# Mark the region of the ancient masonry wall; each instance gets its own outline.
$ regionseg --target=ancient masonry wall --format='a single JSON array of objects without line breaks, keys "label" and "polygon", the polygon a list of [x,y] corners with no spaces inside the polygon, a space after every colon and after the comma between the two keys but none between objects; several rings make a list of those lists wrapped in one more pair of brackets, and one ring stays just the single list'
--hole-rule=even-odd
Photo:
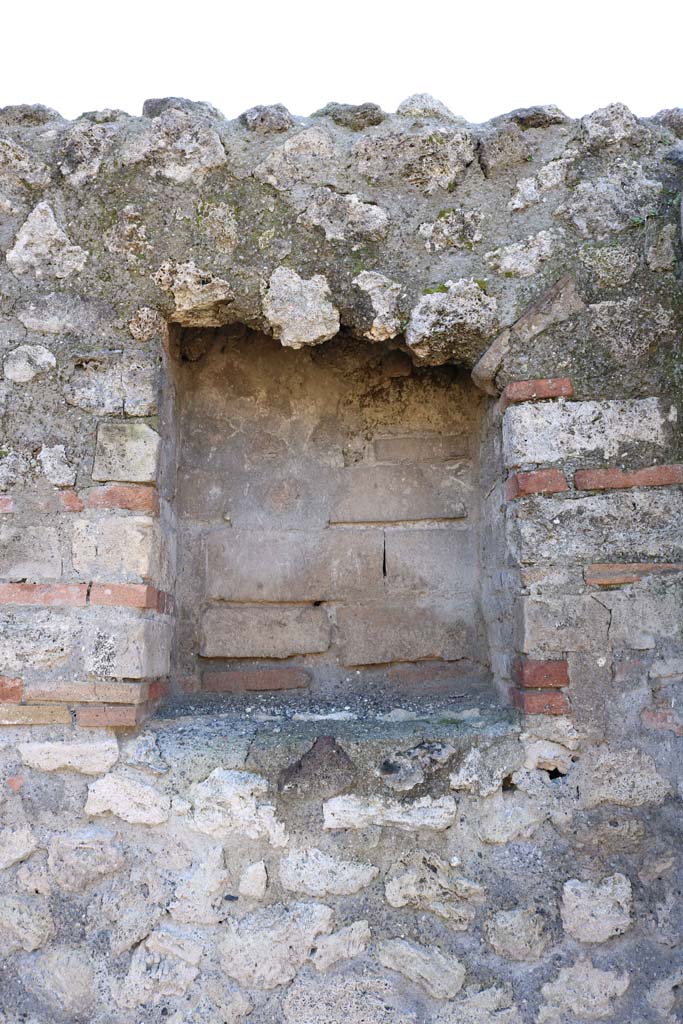
[{"label": "ancient masonry wall", "polygon": [[[44,106],[0,109],[0,414],[0,1020],[3,1024],[160,1023],[410,1024],[570,1024],[597,1019],[669,1024],[681,1018],[683,656],[680,409],[682,323],[680,205],[683,170],[683,110],[640,121],[619,103],[574,122],[552,106],[516,111],[483,125],[469,125],[429,96],[413,96],[391,116],[374,107],[332,104],[308,118],[293,118],[282,106],[256,108],[229,122],[210,105],[175,99],[148,101],[140,119],[109,109],[68,122]],[[468,371],[482,396],[479,580],[490,665],[500,700],[495,706],[422,712],[395,704],[374,714],[295,715],[285,702],[266,711],[188,702],[177,596],[184,558],[182,430],[177,360],[208,360],[208,333],[246,328],[295,349],[364,342],[417,367],[456,366]]]}]

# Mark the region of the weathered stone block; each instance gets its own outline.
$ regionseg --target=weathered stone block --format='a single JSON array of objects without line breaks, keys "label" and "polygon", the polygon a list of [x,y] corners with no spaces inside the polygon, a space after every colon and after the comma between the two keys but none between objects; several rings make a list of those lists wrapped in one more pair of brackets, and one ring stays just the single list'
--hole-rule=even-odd
[{"label": "weathered stone block", "polygon": [[436,658],[447,660],[470,657],[477,648],[476,630],[472,621],[473,610],[468,605],[450,601],[419,604],[407,599],[404,603],[357,605],[338,608],[337,615],[341,660],[344,665],[363,665]]},{"label": "weathered stone block", "polygon": [[118,481],[136,483],[151,483],[155,481],[160,444],[160,438],[156,431],[144,423],[132,422],[103,421],[98,424],[95,458],[92,474],[94,480],[103,481]]},{"label": "weathered stone block", "polygon": [[470,528],[438,526],[433,528],[399,527],[385,531],[385,558],[386,584],[390,589],[406,590],[412,593],[436,592],[458,594],[471,592],[476,585],[477,569],[477,544]]},{"label": "weathered stone block", "polygon": [[157,521],[150,516],[134,515],[122,517],[112,516],[79,519],[74,523],[72,541],[72,562],[74,570],[81,576],[90,579],[109,581],[116,579],[148,579],[157,573]]},{"label": "weathered stone block", "polygon": [[603,401],[526,403],[512,406],[505,411],[503,423],[503,447],[505,464],[508,468],[528,464],[561,462],[583,456],[596,455],[606,459],[613,458],[626,448],[640,443],[663,449],[669,441],[676,419],[676,409],[655,398],[621,401]]},{"label": "weathered stone block", "polygon": [[523,597],[517,600],[518,627],[517,632],[517,648],[524,653],[534,653],[603,650],[607,647],[610,622],[610,612],[603,604],[591,595],[565,595],[555,598],[548,597],[542,600]]},{"label": "weathered stone block", "polygon": [[78,644],[80,635],[80,624],[77,619],[51,609],[18,607],[10,609],[5,605],[0,615],[0,664],[6,673],[19,673],[28,669],[52,669],[65,664]]},{"label": "weathered stone block", "polygon": [[55,527],[21,526],[8,524],[0,526],[0,577],[9,581],[40,580],[60,579],[62,572],[62,560],[59,536]]},{"label": "weathered stone block", "polygon": [[464,431],[462,434],[444,435],[413,435],[385,437],[376,439],[373,446],[376,462],[381,463],[440,463],[457,461],[461,463],[470,453],[471,441]]},{"label": "weathered stone block", "polygon": [[325,609],[307,605],[246,605],[212,606],[203,615],[200,654],[205,657],[244,658],[286,658],[296,654],[319,653],[328,649],[330,641],[330,624]]},{"label": "weathered stone block", "polygon": [[466,490],[456,469],[445,466],[408,465],[356,465],[344,469],[336,499],[332,505],[331,522],[377,522],[410,521],[428,519],[462,519],[468,514],[465,503]]},{"label": "weathered stone block", "polygon": [[154,619],[143,619],[123,614],[112,614],[110,619],[98,624],[89,620],[84,645],[84,667],[89,674],[103,678],[128,679],[151,679],[165,676],[169,674],[172,627],[165,621]]},{"label": "weathered stone block", "polygon": [[373,529],[331,529],[311,532],[297,531],[227,529],[212,534],[207,538],[206,555],[207,597],[231,601],[300,601],[329,600],[357,592],[366,587],[375,587],[382,583],[382,531]]},{"label": "weathered stone block", "polygon": [[598,599],[611,612],[610,641],[613,646],[641,650],[653,649],[666,643],[682,644],[683,640],[683,591],[680,585],[670,585],[639,586],[625,591],[600,593]]},{"label": "weathered stone block", "polygon": [[683,561],[683,538],[679,525],[683,518],[683,489],[624,492],[617,491],[566,500],[552,497],[532,497],[509,507],[506,520],[506,531],[511,556],[521,564],[575,561],[590,563],[596,561]]}]

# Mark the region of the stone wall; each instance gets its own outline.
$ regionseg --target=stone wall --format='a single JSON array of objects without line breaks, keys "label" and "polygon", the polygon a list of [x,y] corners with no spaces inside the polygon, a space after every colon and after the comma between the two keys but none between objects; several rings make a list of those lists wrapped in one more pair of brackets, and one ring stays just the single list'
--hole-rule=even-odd
[{"label": "stone wall", "polygon": [[[373,106],[330,105],[310,118],[294,118],[282,107],[255,108],[229,123],[210,105],[174,99],[148,101],[141,118],[104,110],[67,122],[45,107],[0,110],[0,404],[4,439],[0,451],[0,1011],[1,1024],[199,1022],[569,1024],[597,1019],[669,1024],[681,1018],[681,770],[683,658],[680,413],[681,259],[680,219],[683,113],[675,109],[641,121],[619,103],[574,122],[552,106],[516,111],[483,125],[469,125],[429,97],[415,95],[390,116]],[[222,521],[208,576],[192,567],[204,518],[223,518],[248,484],[274,485],[276,475],[228,442],[233,426],[223,414],[212,436],[207,410],[240,402],[249,445],[277,453],[267,422],[282,395],[281,356],[320,370],[353,352],[380,378],[389,358],[429,385],[401,422],[449,441],[434,381],[447,380],[476,432],[477,603],[482,641],[498,699],[420,701],[438,673],[433,646],[415,652],[410,700],[396,676],[376,708],[256,692],[208,700],[196,694],[199,584],[223,610],[239,586],[276,585],[272,575],[239,567],[244,548],[223,549],[243,523]],[[213,452],[224,454],[238,490],[221,483],[219,509],[190,475],[210,469]],[[399,434],[368,429],[356,468],[376,461],[376,444]],[[308,527],[331,490],[314,486],[301,523]],[[367,494],[362,488],[345,507],[354,531]],[[392,404],[373,399],[362,408],[379,419]],[[241,354],[226,383],[219,369],[227,354]],[[269,507],[265,490],[250,508],[256,518]],[[339,374],[353,400],[353,373]],[[371,655],[387,630],[370,635]]]}]

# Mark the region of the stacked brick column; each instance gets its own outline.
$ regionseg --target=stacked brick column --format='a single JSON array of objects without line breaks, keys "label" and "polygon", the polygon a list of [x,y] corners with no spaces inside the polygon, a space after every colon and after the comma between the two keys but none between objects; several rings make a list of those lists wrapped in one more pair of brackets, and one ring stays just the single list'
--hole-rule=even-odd
[{"label": "stacked brick column", "polygon": [[[514,610],[514,644],[516,657],[511,670],[511,703],[529,713],[562,714],[575,710],[598,729],[602,712],[595,695],[601,691],[601,702],[624,699],[624,718],[638,715],[647,727],[682,731],[670,688],[659,680],[683,665],[683,619],[682,615],[683,553],[680,526],[683,503],[683,465],[669,462],[675,437],[676,413],[670,404],[653,397],[621,401],[573,401],[571,381],[564,379],[517,382],[507,387],[498,406],[502,416],[507,545],[519,587]],[[633,673],[638,676],[638,698],[634,699]],[[631,672],[628,699],[623,683]]]},{"label": "stacked brick column", "polygon": [[82,726],[134,726],[141,721],[164,692],[169,665],[172,601],[163,582],[165,570],[156,483],[160,440],[157,431],[142,420],[100,420],[96,430],[91,480],[86,486],[5,500],[1,509],[7,541],[0,562],[0,610],[3,622],[0,674],[0,724],[76,723]]}]

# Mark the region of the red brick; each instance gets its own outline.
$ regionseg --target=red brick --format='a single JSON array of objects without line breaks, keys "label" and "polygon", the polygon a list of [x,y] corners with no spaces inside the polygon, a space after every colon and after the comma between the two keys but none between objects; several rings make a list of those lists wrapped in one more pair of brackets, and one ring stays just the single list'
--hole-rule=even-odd
[{"label": "red brick", "polygon": [[15,508],[13,498],[4,495],[0,497],[0,514],[7,513],[11,513],[15,511]]},{"label": "red brick", "polygon": [[565,715],[569,714],[570,707],[567,695],[558,690],[520,690],[514,687],[510,692],[510,698],[513,706],[528,715]]},{"label": "red brick", "polygon": [[87,705],[76,709],[77,725],[83,727],[115,727],[132,728],[139,724],[147,717],[148,711],[147,703],[143,704],[125,705]]},{"label": "red brick", "polygon": [[128,484],[116,484],[112,483],[97,488],[88,492],[85,497],[86,507],[92,509],[122,509],[130,511],[154,514],[159,514],[159,501],[157,489],[151,486]]},{"label": "red brick", "polygon": [[595,563],[587,567],[584,571],[584,578],[587,585],[608,587],[634,583],[650,575],[664,575],[683,571],[683,563]]},{"label": "red brick", "polygon": [[646,467],[633,470],[624,470],[616,468],[577,470],[574,477],[575,488],[582,490],[600,490],[679,485],[683,484],[683,464]]},{"label": "red brick", "polygon": [[96,583],[91,586],[90,597],[90,604],[104,606],[127,607],[142,609],[157,609],[159,598],[159,593],[155,587],[147,584],[100,584]]},{"label": "red brick", "polygon": [[25,782],[25,777],[22,775],[15,775],[7,778],[7,785],[12,791],[16,793],[20,791],[23,786]]},{"label": "red brick", "polygon": [[513,667],[513,676],[517,686],[525,688],[561,688],[569,685],[568,661],[559,659],[555,660],[540,660],[525,658],[517,658]]},{"label": "red brick", "polygon": [[12,604],[54,606],[67,606],[84,607],[86,603],[87,589],[87,584],[43,584],[21,583],[0,584],[0,604]]},{"label": "red brick", "polygon": [[665,710],[645,710],[641,712],[641,722],[645,728],[660,731],[668,731],[672,732],[677,736],[683,736],[683,720],[677,717],[673,709],[667,709]]},{"label": "red brick", "polygon": [[84,509],[84,504],[81,498],[76,491],[70,490],[59,491],[58,499],[59,503],[64,511],[79,512]]},{"label": "red brick", "polygon": [[21,678],[16,678],[0,675],[0,703],[17,703],[21,702],[23,690],[23,682]]},{"label": "red brick", "polygon": [[505,496],[508,501],[535,494],[547,494],[568,491],[569,487],[563,472],[557,469],[547,469],[535,471],[525,471],[512,473],[505,484]]},{"label": "red brick", "polygon": [[202,674],[202,689],[206,692],[220,692],[233,693],[249,691],[278,690],[306,688],[310,683],[310,674],[302,669],[292,668],[255,668],[251,669],[239,669],[224,671],[207,671]]},{"label": "red brick", "polygon": [[572,381],[568,378],[554,378],[536,379],[512,382],[506,386],[501,396],[500,402],[501,410],[505,409],[508,405],[522,402],[563,397],[571,397],[573,393]]}]

